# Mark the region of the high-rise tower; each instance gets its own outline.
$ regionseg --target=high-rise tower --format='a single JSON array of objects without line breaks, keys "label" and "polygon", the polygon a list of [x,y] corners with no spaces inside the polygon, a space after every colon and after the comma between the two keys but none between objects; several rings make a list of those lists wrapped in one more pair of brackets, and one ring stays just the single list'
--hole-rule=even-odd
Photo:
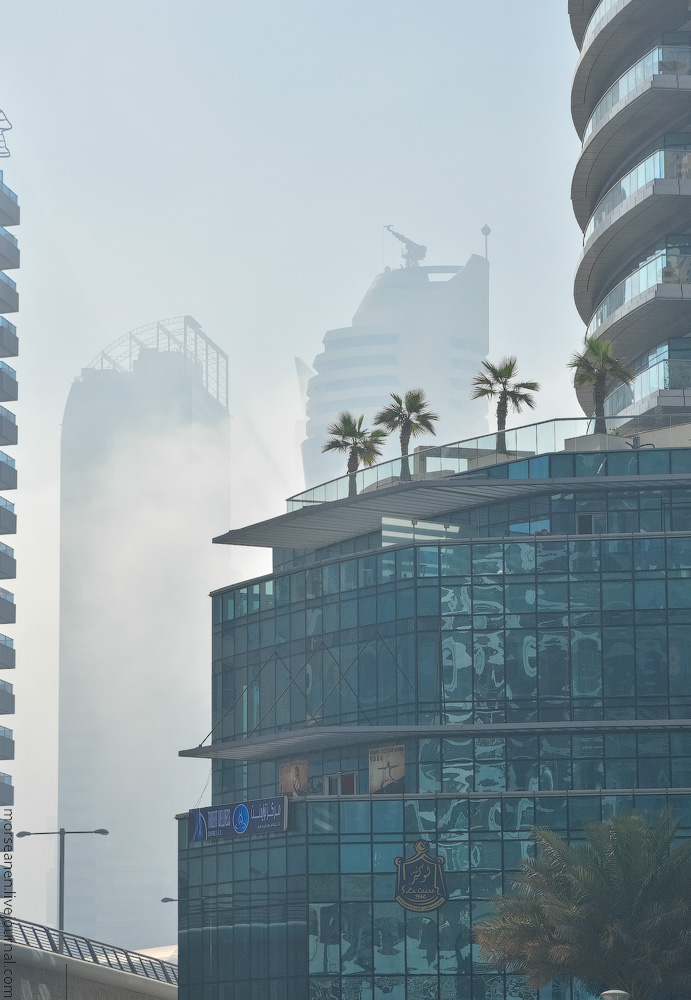
[{"label": "high-rise tower", "polygon": [[[0,170],[0,359],[18,355],[18,340],[15,326],[5,316],[18,311],[19,303],[16,283],[3,272],[20,267],[20,254],[16,238],[6,229],[20,223],[20,211],[17,196],[3,181],[3,174]],[[18,397],[17,374],[4,360],[0,360],[0,403],[16,401]],[[0,404],[0,446],[12,446],[17,444],[17,427],[15,415]],[[17,477],[14,459],[0,450],[0,493],[16,489]],[[0,535],[14,534],[16,530],[16,518],[13,504],[2,495],[0,499]],[[13,548],[0,541],[0,581],[15,579],[16,567]],[[14,596],[4,588],[0,588],[0,626],[16,621]],[[12,639],[0,633],[0,669],[15,668],[15,653]],[[12,684],[0,679],[0,715],[14,714],[14,697]],[[0,762],[14,759],[14,747],[12,730],[0,725]],[[0,805],[12,804],[14,792],[9,775],[0,772]],[[0,142],[3,129],[0,119]]]},{"label": "high-rise tower", "polygon": [[64,922],[68,930],[135,949],[174,941],[174,913],[159,900],[176,892],[175,847],[172,817],[184,803],[183,784],[196,798],[207,776],[198,772],[180,774],[174,763],[180,728],[200,734],[207,721],[208,686],[196,638],[206,619],[202,594],[212,586],[210,560],[199,556],[219,517],[227,520],[229,476],[227,389],[227,358],[188,316],[135,329],[103,351],[72,385],[62,425],[61,495],[59,825],[74,829],[107,828],[110,837],[81,837],[78,865],[70,859]]},{"label": "high-rise tower", "polygon": [[[342,474],[342,457],[320,452],[329,427],[344,409],[363,414],[368,425],[377,411],[390,401],[390,393],[421,387],[426,392],[431,408],[442,417],[436,429],[439,442],[486,431],[482,409],[470,403],[471,380],[489,349],[489,265],[487,259],[473,254],[465,266],[423,266],[405,250],[406,266],[377,275],[348,327],[326,332],[323,350],[312,363],[315,371],[307,386],[307,437],[302,446],[304,472],[307,487]],[[405,241],[419,252],[427,249]]]},{"label": "high-rise tower", "polygon": [[[584,233],[584,246],[575,277],[575,302],[590,335],[612,342],[615,355],[627,361],[637,374],[632,387],[615,386],[606,403],[606,415],[676,414],[691,406],[691,13],[685,0],[568,0],[571,24],[580,52],[572,89],[572,115],[583,146],[573,179],[572,196],[575,215]],[[584,412],[592,413],[593,397],[586,387],[577,390]]]}]

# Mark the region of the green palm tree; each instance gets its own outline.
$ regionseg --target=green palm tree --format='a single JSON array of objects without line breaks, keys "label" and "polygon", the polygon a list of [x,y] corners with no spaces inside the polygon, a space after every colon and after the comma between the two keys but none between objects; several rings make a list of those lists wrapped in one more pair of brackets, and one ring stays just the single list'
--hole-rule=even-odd
[{"label": "green palm tree", "polygon": [[594,399],[595,433],[607,433],[604,410],[605,398],[616,384],[630,385],[635,378],[635,373],[626,363],[613,355],[612,343],[592,337],[586,338],[584,351],[573,355],[567,366],[575,370],[574,379],[574,387],[591,387]]},{"label": "green palm tree", "polygon": [[377,413],[374,419],[375,424],[386,428],[387,434],[399,430],[401,454],[401,480],[407,481],[411,479],[408,457],[410,439],[426,433],[436,434],[433,423],[439,420],[439,416],[428,409],[428,402],[424,391],[419,388],[406,391],[403,398],[394,392],[390,394],[393,401]]},{"label": "green palm tree", "polygon": [[532,987],[542,987],[553,979],[576,978],[594,995],[608,989],[624,989],[636,1000],[687,997],[691,988],[691,840],[674,842],[676,826],[666,813],[652,825],[639,814],[616,815],[604,823],[585,824],[585,845],[571,846],[553,832],[534,827],[532,835],[537,844],[537,859],[524,860],[512,893],[497,900],[498,917],[476,929],[475,936],[487,960],[525,976]]},{"label": "green palm tree", "polygon": [[507,356],[496,365],[488,361],[482,361],[483,369],[475,375],[472,381],[473,389],[471,399],[484,397],[497,400],[496,412],[497,426],[497,452],[506,453],[505,427],[509,406],[518,414],[524,405],[534,410],[536,401],[532,393],[539,391],[540,385],[534,381],[521,382],[515,381],[518,372],[516,356]]},{"label": "green palm tree", "polygon": [[322,447],[322,452],[334,451],[348,453],[347,472],[349,479],[349,496],[357,495],[356,473],[361,463],[368,467],[374,464],[381,455],[381,446],[387,435],[383,430],[370,430],[363,427],[364,416],[355,417],[350,411],[342,411],[337,420],[326,429],[330,436]]}]

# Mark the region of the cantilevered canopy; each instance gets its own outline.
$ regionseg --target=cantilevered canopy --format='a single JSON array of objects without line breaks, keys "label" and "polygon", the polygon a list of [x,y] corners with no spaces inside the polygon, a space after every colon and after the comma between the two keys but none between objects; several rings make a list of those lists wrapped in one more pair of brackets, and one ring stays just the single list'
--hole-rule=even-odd
[{"label": "cantilevered canopy", "polygon": [[[575,489],[602,490],[609,492],[619,489],[630,490],[660,483],[659,476],[609,477],[584,477],[564,479],[475,479],[461,475],[435,480],[405,483],[340,500],[317,504],[239,529],[231,530],[213,539],[215,543],[231,545],[313,550],[346,539],[381,529],[382,517],[416,520],[439,520],[447,513],[489,502],[506,500],[535,494],[571,492]],[[691,474],[682,474],[664,477],[665,487],[691,487]]]},{"label": "cantilevered canopy", "polygon": [[569,733],[625,731],[629,732],[664,731],[675,732],[688,731],[691,727],[691,720],[613,720],[601,721],[513,723],[476,725],[460,724],[431,725],[349,726],[313,726],[246,739],[231,740],[180,751],[179,756],[183,757],[248,761],[274,760],[284,755],[297,755],[343,746],[366,745],[373,747],[416,737],[513,735],[533,733]]}]

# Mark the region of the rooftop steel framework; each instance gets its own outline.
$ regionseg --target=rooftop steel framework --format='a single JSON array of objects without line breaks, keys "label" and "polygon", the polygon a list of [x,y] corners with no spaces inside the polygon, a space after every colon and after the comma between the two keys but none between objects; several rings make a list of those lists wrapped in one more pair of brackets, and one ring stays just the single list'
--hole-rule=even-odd
[{"label": "rooftop steel framework", "polygon": [[87,367],[92,369],[113,370],[122,373],[131,373],[141,349],[154,349],[162,353],[178,353],[190,361],[209,395],[224,408],[228,408],[228,356],[203,332],[200,324],[192,316],[181,316],[157,321],[137,328],[120,337],[97,355]]}]

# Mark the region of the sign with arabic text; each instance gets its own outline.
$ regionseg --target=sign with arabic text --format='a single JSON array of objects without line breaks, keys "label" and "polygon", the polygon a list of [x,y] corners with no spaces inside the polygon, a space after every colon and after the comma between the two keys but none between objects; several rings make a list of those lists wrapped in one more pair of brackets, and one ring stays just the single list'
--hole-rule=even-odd
[{"label": "sign with arabic text", "polygon": [[219,837],[227,838],[260,833],[285,831],[287,819],[287,801],[285,796],[263,799],[189,810],[189,841],[204,841]]}]

